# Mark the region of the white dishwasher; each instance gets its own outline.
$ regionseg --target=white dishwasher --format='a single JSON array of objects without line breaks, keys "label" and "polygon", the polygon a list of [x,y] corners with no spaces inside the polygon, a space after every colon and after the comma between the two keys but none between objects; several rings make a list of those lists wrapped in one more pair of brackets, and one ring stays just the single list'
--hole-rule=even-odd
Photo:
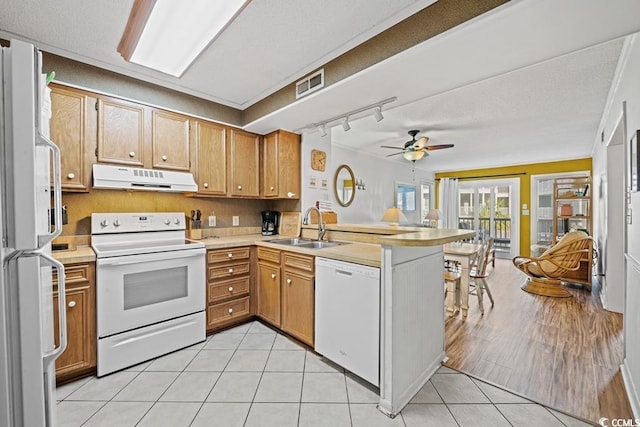
[{"label": "white dishwasher", "polygon": [[357,264],[316,257],[315,324],[315,350],[319,353],[374,385],[379,386],[379,346],[380,324],[380,269]]}]

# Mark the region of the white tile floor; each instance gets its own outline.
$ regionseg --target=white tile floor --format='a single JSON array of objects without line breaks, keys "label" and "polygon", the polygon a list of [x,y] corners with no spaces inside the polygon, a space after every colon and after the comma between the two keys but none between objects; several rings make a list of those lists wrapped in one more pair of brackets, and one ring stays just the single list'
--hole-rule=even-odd
[{"label": "white tile floor", "polygon": [[442,367],[395,419],[388,418],[376,409],[378,398],[376,389],[328,361],[310,352],[258,322],[252,322],[209,337],[205,342],[102,378],[90,377],[57,388],[59,426],[192,426],[223,427],[242,426],[328,426],[332,427],[347,426],[422,426],[583,426],[587,424],[450,369]]}]

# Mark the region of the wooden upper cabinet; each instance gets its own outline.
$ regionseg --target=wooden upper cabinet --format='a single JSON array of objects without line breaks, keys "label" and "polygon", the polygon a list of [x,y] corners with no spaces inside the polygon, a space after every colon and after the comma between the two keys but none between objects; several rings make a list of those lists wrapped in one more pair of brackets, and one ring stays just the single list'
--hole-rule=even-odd
[{"label": "wooden upper cabinet", "polygon": [[196,133],[194,145],[196,152],[196,168],[195,172],[197,185],[199,194],[216,195],[223,196],[227,194],[226,141],[226,127],[210,122],[196,121],[192,130]]},{"label": "wooden upper cabinet", "polygon": [[230,151],[229,156],[230,160],[229,193],[230,196],[250,197],[259,197],[259,170],[260,136],[236,129],[230,129]]},{"label": "wooden upper cabinet", "polygon": [[185,171],[189,171],[190,167],[189,156],[189,118],[178,114],[156,109],[153,112],[153,120],[152,124],[153,134],[152,138],[153,158],[153,168],[158,168]]},{"label": "wooden upper cabinet", "polygon": [[91,160],[96,144],[96,122],[94,106],[96,98],[91,98],[84,92],[51,84],[52,117],[50,123],[50,139],[61,149],[61,168],[62,190],[67,191],[89,191],[90,181]]},{"label": "wooden upper cabinet", "polygon": [[144,117],[145,107],[141,105],[111,98],[99,98],[98,103],[98,162],[113,163],[144,167]]},{"label": "wooden upper cabinet", "polygon": [[264,197],[271,198],[296,199],[300,199],[300,162],[301,154],[300,139],[299,135],[281,130],[269,134],[264,137],[263,148],[263,167],[262,169],[263,177],[262,181],[263,185],[262,193]]}]

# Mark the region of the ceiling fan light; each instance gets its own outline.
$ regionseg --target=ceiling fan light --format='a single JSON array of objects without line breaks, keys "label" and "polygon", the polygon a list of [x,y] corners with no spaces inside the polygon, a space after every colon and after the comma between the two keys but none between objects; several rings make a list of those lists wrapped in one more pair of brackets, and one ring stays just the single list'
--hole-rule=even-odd
[{"label": "ceiling fan light", "polygon": [[419,160],[424,157],[425,152],[421,151],[407,151],[403,153],[403,157],[408,160],[411,161],[415,161]]},{"label": "ceiling fan light", "polygon": [[384,117],[382,113],[382,106],[379,106],[374,109],[374,117],[377,122],[379,122],[384,119]]},{"label": "ceiling fan light", "polygon": [[319,132],[321,137],[325,137],[327,134],[325,126],[325,124],[320,124],[322,125],[319,125],[317,129],[318,129]]},{"label": "ceiling fan light", "polygon": [[345,132],[350,130],[351,128],[351,127],[348,121],[348,117],[345,117],[342,122],[342,126]]}]

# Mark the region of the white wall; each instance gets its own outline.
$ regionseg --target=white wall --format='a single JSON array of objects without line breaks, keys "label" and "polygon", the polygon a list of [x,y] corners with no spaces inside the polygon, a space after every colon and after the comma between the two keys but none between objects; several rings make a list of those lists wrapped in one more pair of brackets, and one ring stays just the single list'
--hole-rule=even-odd
[{"label": "white wall", "polygon": [[[636,418],[640,417],[640,339],[640,311],[638,307],[640,303],[640,238],[640,192],[630,194],[630,204],[632,211],[632,224],[628,225],[626,233],[627,249],[625,282],[626,298],[624,316],[625,325],[624,331],[625,358],[622,371],[630,401]],[[630,136],[640,127],[640,62],[640,41],[636,34],[623,49],[620,79],[614,83],[614,90],[611,103],[603,122],[604,141],[610,140],[622,111],[622,104],[626,100],[627,108],[627,115],[626,138],[624,142],[625,152],[628,153]],[[594,177],[607,173],[606,166],[606,148],[604,144],[595,143],[593,159]],[[607,192],[611,191],[610,185]]]},{"label": "white wall", "polygon": [[[415,181],[411,162],[400,162],[382,159],[360,151],[356,151],[342,146],[330,144],[330,134],[322,138],[317,132],[302,135],[302,193],[301,206],[303,212],[309,207],[315,204],[316,200],[330,200],[333,204],[333,209],[338,215],[338,221],[342,223],[364,223],[379,222],[387,208],[394,205],[395,180],[407,183],[415,183],[419,195],[421,181],[433,181],[435,176],[433,171],[426,169],[418,162],[415,171]],[[364,181],[366,190],[356,190],[353,202],[349,207],[341,207],[335,199],[333,188],[334,171],[342,164],[348,164],[353,171],[356,179]],[[325,172],[319,172],[311,169],[311,149],[321,150],[327,152],[327,163]],[[409,223],[421,223],[419,205],[415,212],[405,212]],[[309,183],[312,176],[316,178],[318,186],[323,178],[328,180],[328,189],[310,188]],[[428,160],[422,160],[425,165]]]}]

